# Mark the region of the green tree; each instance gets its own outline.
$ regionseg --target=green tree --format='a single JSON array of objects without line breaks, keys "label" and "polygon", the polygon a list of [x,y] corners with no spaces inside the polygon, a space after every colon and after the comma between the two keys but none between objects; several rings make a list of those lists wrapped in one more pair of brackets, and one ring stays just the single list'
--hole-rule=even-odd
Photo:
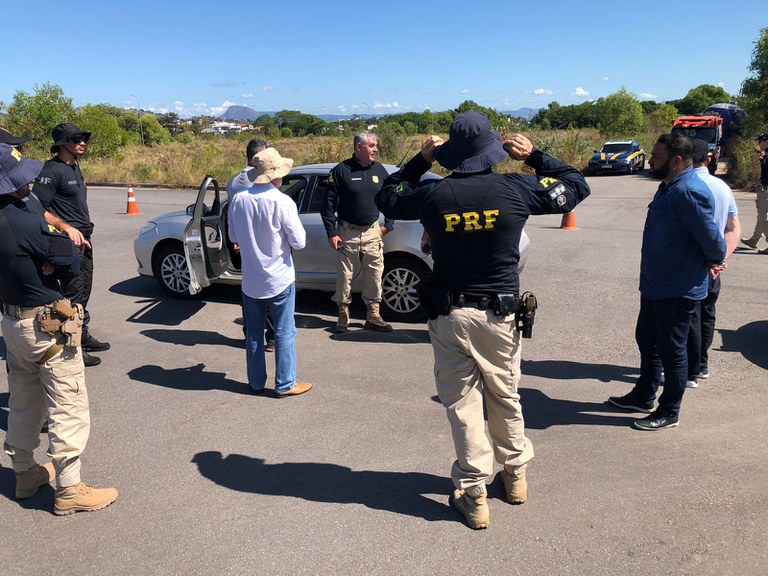
[{"label": "green tree", "polygon": [[675,106],[682,115],[689,115],[702,113],[709,105],[721,102],[729,102],[731,98],[729,94],[721,87],[708,84],[703,84],[691,89],[683,99],[669,102]]},{"label": "green tree", "polygon": [[78,110],[77,124],[80,129],[92,132],[87,148],[89,156],[106,158],[115,156],[119,152],[119,148],[124,144],[125,138],[124,132],[118,122],[118,118],[112,112],[110,105],[86,105]]},{"label": "green tree", "polygon": [[59,86],[47,82],[41,86],[34,85],[34,93],[30,94],[22,90],[15,92],[13,101],[8,107],[8,118],[6,124],[7,129],[12,133],[26,135],[31,138],[29,152],[31,156],[44,157],[49,155],[48,151],[52,143],[51,132],[54,127],[60,123],[74,120],[76,116],[71,99],[66,97]]},{"label": "green tree", "polygon": [[653,133],[663,133],[668,132],[671,127],[673,120],[680,115],[677,109],[670,104],[660,104],[648,116],[648,126]]},{"label": "green tree", "polygon": [[144,141],[146,145],[161,144],[171,143],[172,139],[170,132],[162,126],[155,116],[156,115],[144,113],[141,118],[144,136]]},{"label": "green tree", "polygon": [[614,138],[618,137],[625,138],[635,135],[645,129],[646,121],[642,106],[635,96],[622,87],[620,90],[604,98],[600,98],[596,103],[601,131],[610,137]]},{"label": "green tree", "polygon": [[502,114],[491,108],[481,106],[472,100],[468,100],[461,103],[454,111],[454,116],[472,109],[479,111],[488,116],[490,122],[493,129],[499,131],[508,129],[509,119],[506,115]]},{"label": "green tree", "polygon": [[752,58],[749,69],[752,74],[742,82],[740,97],[737,99],[748,115],[749,126],[762,127],[768,122],[768,28],[762,28],[752,53]]}]

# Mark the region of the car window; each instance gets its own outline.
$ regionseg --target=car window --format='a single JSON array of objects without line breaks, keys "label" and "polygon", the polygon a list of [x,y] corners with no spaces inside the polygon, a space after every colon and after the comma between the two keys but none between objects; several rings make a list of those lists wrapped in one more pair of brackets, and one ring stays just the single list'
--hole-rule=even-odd
[{"label": "car window", "polygon": [[626,152],[630,150],[629,144],[605,144],[601,150],[602,153],[609,154],[616,154]]},{"label": "car window", "polygon": [[315,177],[315,183],[310,201],[307,205],[306,212],[309,213],[319,213],[324,205],[327,195],[328,176],[326,175]]},{"label": "car window", "polygon": [[302,176],[287,176],[283,178],[280,188],[281,191],[291,197],[297,205],[299,205],[307,186],[307,180]]}]

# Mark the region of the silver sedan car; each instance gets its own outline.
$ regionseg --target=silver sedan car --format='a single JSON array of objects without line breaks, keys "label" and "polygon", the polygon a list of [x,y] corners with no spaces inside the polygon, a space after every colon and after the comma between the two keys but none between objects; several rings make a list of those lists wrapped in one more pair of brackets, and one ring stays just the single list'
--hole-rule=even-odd
[{"label": "silver sedan car", "polygon": [[[133,244],[139,274],[154,277],[165,292],[176,298],[191,298],[213,282],[236,284],[241,283],[240,259],[227,235],[227,194],[212,177],[207,177],[201,184],[196,202],[184,210],[163,214],[145,223]],[[328,243],[320,212],[327,194],[328,174],[335,164],[315,164],[295,167],[283,180],[281,190],[292,197],[297,204],[299,214],[307,235],[306,248],[293,254],[297,278],[297,288],[334,292],[336,279],[336,255]],[[420,250],[423,228],[419,222],[397,221],[394,230],[384,237],[385,268],[382,281],[383,294],[382,313],[394,321],[418,321],[424,317],[415,287],[432,267],[432,259]],[[524,231],[520,241],[520,270],[525,265],[530,241]],[[358,293],[363,289],[359,275],[352,284],[353,291]],[[398,169],[394,165],[384,165],[391,174]],[[422,179],[432,179],[440,177],[427,172]]]}]

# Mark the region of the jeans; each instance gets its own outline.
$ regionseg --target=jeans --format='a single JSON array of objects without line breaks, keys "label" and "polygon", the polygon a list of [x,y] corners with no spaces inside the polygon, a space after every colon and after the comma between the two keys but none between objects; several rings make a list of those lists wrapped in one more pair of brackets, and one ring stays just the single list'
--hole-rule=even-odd
[{"label": "jeans", "polygon": [[275,333],[275,391],[285,392],[293,388],[296,378],[296,363],[295,340],[297,333],[294,316],[295,302],[295,283],[293,283],[281,293],[271,298],[255,299],[243,294],[243,302],[244,318],[247,330],[246,339],[246,360],[249,385],[255,390],[261,390],[265,388],[267,376],[263,335],[268,311],[273,320]]},{"label": "jeans", "polygon": [[665,374],[664,390],[658,400],[658,407],[655,413],[663,416],[674,417],[678,416],[686,384],[688,373],[687,340],[694,308],[696,301],[684,298],[674,298],[656,301],[642,298],[635,334],[641,357],[640,376],[632,392],[640,402],[649,403],[655,400],[662,366]]},{"label": "jeans", "polygon": [[704,300],[696,302],[688,338],[688,380],[698,377],[703,368],[708,368],[708,351],[713,341],[716,317],[716,303],[719,296],[720,286],[720,276],[713,281],[710,278],[708,295]]}]

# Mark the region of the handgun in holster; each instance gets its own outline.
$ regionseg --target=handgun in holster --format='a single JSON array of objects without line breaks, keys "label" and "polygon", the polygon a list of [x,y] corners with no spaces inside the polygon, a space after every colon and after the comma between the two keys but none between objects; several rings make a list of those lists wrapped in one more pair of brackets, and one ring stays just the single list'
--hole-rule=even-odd
[{"label": "handgun in holster", "polygon": [[60,330],[66,339],[64,345],[68,347],[76,347],[80,346],[82,337],[82,329],[84,317],[84,310],[81,304],[71,304],[65,300],[57,300],[51,306],[51,310],[62,320]]},{"label": "handgun in holster", "polygon": [[450,291],[446,289],[434,285],[432,273],[426,273],[424,277],[417,286],[417,292],[422,306],[429,320],[435,320],[439,315],[447,315],[450,311]]},{"label": "handgun in holster", "polygon": [[534,294],[530,292],[525,292],[520,299],[520,304],[516,314],[516,318],[517,330],[520,331],[523,338],[531,338],[535,315],[537,307],[537,300]]}]

